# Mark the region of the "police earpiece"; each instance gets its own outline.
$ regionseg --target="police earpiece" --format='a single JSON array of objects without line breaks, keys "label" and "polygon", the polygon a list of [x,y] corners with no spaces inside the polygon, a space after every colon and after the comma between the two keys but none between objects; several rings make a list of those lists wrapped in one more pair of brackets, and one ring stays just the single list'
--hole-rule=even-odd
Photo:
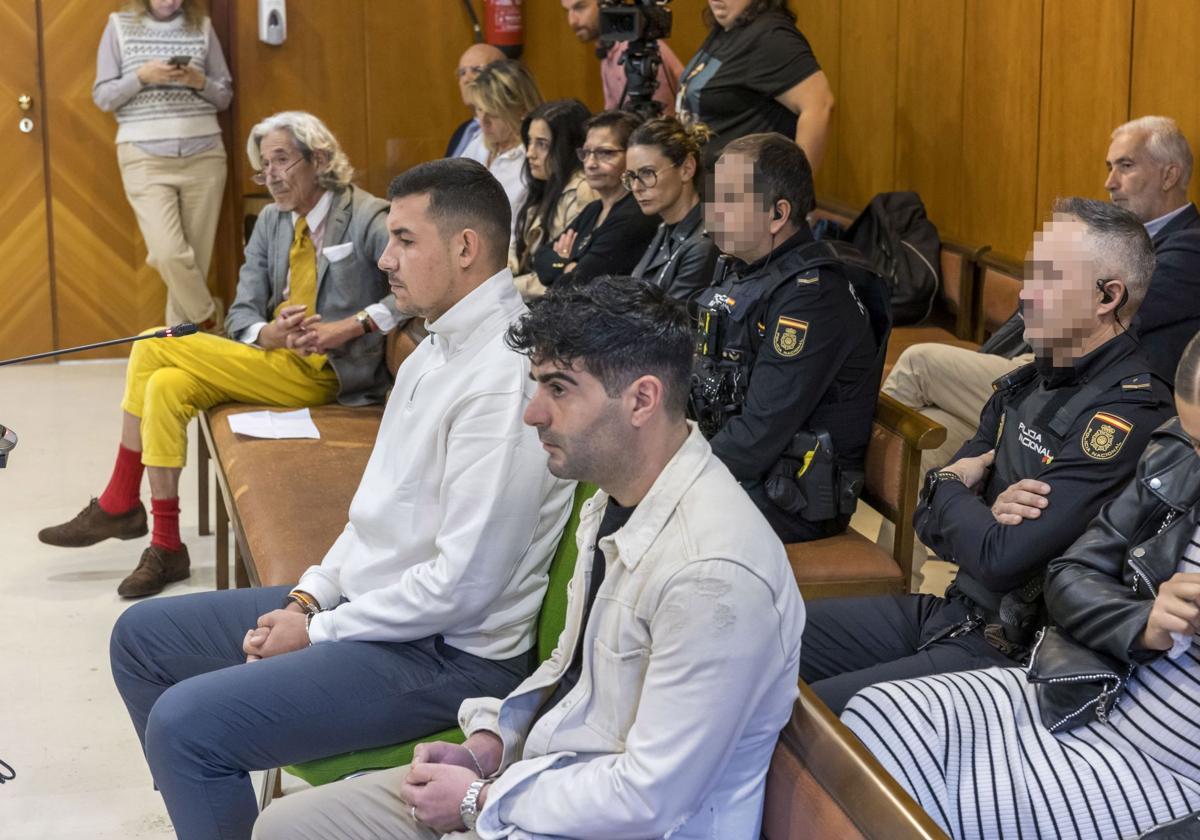
[{"label": "police earpiece", "polygon": [[1111,303],[1113,299],[1112,294],[1107,290],[1104,279],[1097,279],[1096,285],[1101,294],[1101,303],[1106,304]]},{"label": "police earpiece", "polygon": [[774,210],[772,218],[773,221],[782,219],[782,212],[777,206]]}]

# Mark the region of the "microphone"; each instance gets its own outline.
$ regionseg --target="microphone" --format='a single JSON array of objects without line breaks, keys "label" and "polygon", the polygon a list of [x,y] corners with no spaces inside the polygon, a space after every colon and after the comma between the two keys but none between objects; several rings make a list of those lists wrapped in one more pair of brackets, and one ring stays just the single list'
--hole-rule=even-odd
[{"label": "microphone", "polygon": [[16,445],[18,440],[16,433],[12,430],[0,424],[0,468],[6,467],[8,454]]},{"label": "microphone", "polygon": [[41,359],[126,343],[130,343],[147,339],[156,338],[161,339],[182,337],[198,333],[198,328],[194,323],[185,322],[174,326],[161,329],[154,332],[62,349],[18,357],[0,361],[0,367]]}]

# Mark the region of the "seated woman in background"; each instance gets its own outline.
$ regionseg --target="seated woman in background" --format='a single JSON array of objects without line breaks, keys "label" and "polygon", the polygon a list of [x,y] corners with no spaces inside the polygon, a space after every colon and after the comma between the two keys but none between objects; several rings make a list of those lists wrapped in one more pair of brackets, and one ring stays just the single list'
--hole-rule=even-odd
[{"label": "seated woman in background", "polygon": [[[1155,432],[1140,461],[1136,479],[1098,515],[1065,555],[1049,564],[1044,594],[1051,624],[1034,649],[1029,669],[998,668],[880,684],[861,691],[848,703],[842,719],[937,822],[955,838],[1082,837],[1131,838],[1200,810],[1200,489],[1200,340],[1197,336],[1186,348],[1175,375],[1177,416]],[[1090,439],[1099,442],[1119,434],[1098,415]]]},{"label": "seated woman in background", "polygon": [[534,268],[541,282],[548,287],[566,275],[581,282],[603,274],[628,275],[654,236],[658,222],[657,218],[643,215],[633,197],[622,185],[622,177],[626,167],[626,150],[630,136],[640,123],[639,118],[631,113],[619,111],[605,111],[587,120],[585,142],[578,152],[588,184],[600,197],[585,207],[557,240],[539,249],[534,258]]},{"label": "seated woman in background", "polygon": [[542,97],[529,70],[518,61],[504,60],[487,65],[467,88],[480,125],[480,134],[462,155],[482,162],[502,185],[509,200],[514,220],[525,199],[529,184],[526,179],[525,149],[521,141],[521,123],[531,111],[542,103]]},{"label": "seated woman in background", "polygon": [[576,151],[585,143],[585,122],[592,116],[586,106],[576,99],[561,99],[545,103],[532,111],[522,123],[521,135],[525,145],[526,176],[529,187],[525,201],[515,220],[516,232],[509,262],[518,289],[525,299],[540,296],[546,290],[532,268],[533,254],[544,244],[553,243],[586,205],[598,198],[587,182]]},{"label": "seated woman in background", "polygon": [[704,230],[703,207],[700,200],[699,180],[702,176],[700,161],[703,147],[711,136],[709,129],[700,123],[685,127],[676,117],[655,119],[640,126],[631,137],[626,157],[628,170],[623,175],[623,186],[631,192],[644,215],[661,217],[662,221],[653,240],[632,272],[632,276],[653,283],[675,298],[689,304],[704,289],[712,285],[718,250]]}]

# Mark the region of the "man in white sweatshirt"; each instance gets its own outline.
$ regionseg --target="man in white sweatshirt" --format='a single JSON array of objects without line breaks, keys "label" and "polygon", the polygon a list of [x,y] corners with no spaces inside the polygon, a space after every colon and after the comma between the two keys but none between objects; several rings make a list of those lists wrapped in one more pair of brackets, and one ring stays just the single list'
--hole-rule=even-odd
[{"label": "man in white sweatshirt", "polygon": [[552,477],[536,433],[521,420],[534,389],[528,358],[504,346],[504,333],[526,310],[505,267],[510,226],[509,204],[500,184],[476,161],[456,159],[425,163],[396,178],[389,189],[388,245],[380,260],[401,311],[425,319],[430,335],[400,368],[375,446],[350,510],[348,526],[320,563],[307,570],[296,586],[205,593],[138,603],[119,618],[110,641],[113,674],[179,838],[248,837],[258,810],[247,772],[408,740],[451,726],[460,702],[475,695],[504,696],[535,666],[534,625],[546,584],[546,572],[569,511],[573,484]]},{"label": "man in white sweatshirt", "polygon": [[569,589],[565,627],[553,655],[507,697],[472,698],[458,712],[467,742],[418,744],[412,766],[374,773],[286,797],[266,809],[255,827],[255,840],[438,840],[443,837],[521,840],[670,837],[674,840],[757,840],[770,755],[796,698],[804,606],[785,552],[774,531],[685,413],[692,368],[692,336],[685,310],[656,287],[626,278],[604,278],[554,287],[510,333],[510,343],[531,355],[539,387],[525,414],[550,454],[549,469],[556,475],[594,482],[602,489],[582,507],[577,535],[578,559]]}]

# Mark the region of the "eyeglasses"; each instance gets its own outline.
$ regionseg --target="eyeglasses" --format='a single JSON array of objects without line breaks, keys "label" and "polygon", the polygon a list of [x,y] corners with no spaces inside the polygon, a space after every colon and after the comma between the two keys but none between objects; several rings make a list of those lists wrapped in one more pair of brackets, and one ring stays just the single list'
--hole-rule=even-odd
[{"label": "eyeglasses", "polygon": [[621,182],[624,188],[628,191],[632,191],[635,182],[646,188],[653,188],[657,184],[660,171],[664,171],[667,169],[676,168],[679,164],[672,164],[659,170],[649,167],[645,167],[636,171],[630,170],[625,171],[621,177]]},{"label": "eyeglasses", "polygon": [[617,157],[625,152],[624,148],[615,149],[611,148],[599,148],[591,149],[582,147],[576,150],[577,157],[582,163],[586,163],[590,157],[595,156],[598,162],[605,164],[614,162]]},{"label": "eyeglasses", "polygon": [[486,67],[483,65],[473,65],[471,66],[464,66],[456,68],[456,74],[457,78],[461,79],[469,74],[474,75],[478,75]]},{"label": "eyeglasses", "polygon": [[266,185],[268,182],[268,175],[273,169],[279,177],[284,177],[296,166],[305,159],[302,155],[291,162],[277,161],[263,161],[262,169],[254,174],[251,179],[257,185]]}]

